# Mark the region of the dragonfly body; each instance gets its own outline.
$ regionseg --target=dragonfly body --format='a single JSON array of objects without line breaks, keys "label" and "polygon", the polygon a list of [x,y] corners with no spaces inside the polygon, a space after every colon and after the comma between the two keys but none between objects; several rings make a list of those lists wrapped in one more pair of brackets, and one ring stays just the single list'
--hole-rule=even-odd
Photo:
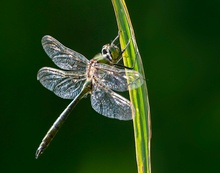
[{"label": "dragonfly body", "polygon": [[113,90],[121,92],[136,88],[142,85],[143,79],[139,73],[133,70],[118,69],[113,65],[121,59],[121,53],[118,47],[112,43],[103,46],[102,53],[97,55],[89,61],[82,55],[66,47],[50,36],[44,36],[42,40],[42,44],[45,51],[57,66],[66,71],[56,69],[48,67],[41,68],[38,73],[37,78],[43,86],[52,91],[58,96],[65,99],[73,99],[72,101],[56,120],[43,139],[36,152],[36,158],[38,158],[48,146],[70,113],[79,101],[88,94],[91,94],[91,104],[93,109],[104,116],[121,120],[128,120],[132,119],[133,106],[127,99],[112,91]]}]

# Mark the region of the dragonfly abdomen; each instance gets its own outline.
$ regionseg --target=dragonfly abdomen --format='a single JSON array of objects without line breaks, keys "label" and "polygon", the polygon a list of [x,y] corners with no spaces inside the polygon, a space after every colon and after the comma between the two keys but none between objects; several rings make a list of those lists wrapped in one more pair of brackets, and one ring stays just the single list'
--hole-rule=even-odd
[{"label": "dragonfly abdomen", "polygon": [[48,131],[47,133],[40,144],[36,152],[36,159],[40,156],[49,145],[50,143],[53,139],[66,119],[67,119],[68,116],[59,116],[57,119]]},{"label": "dragonfly abdomen", "polygon": [[47,133],[40,144],[36,152],[36,159],[40,156],[49,145],[50,143],[53,139],[62,125],[68,117],[71,112],[73,109],[78,103],[91,89],[91,81],[87,81],[82,88],[82,89],[79,94],[66,108],[57,119],[52,126],[48,131]]}]

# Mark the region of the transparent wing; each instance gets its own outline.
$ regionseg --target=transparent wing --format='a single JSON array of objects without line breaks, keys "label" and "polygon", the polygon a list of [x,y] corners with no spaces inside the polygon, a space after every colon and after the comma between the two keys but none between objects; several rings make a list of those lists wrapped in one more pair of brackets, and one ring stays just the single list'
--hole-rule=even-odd
[{"label": "transparent wing", "polygon": [[83,84],[84,84],[86,79],[84,75],[77,74],[67,71],[66,72],[61,70],[56,69],[47,67],[43,67],[38,71],[37,78],[45,88],[50,89],[48,90],[52,91],[58,96],[65,99],[73,99],[78,95],[82,88]]},{"label": "transparent wing", "polygon": [[103,87],[96,81],[97,82],[93,82],[93,89],[91,95],[91,104],[94,110],[98,112],[98,113],[110,118],[113,118],[121,120],[131,120],[132,118],[132,104],[128,100],[116,93],[105,87]]},{"label": "transparent wing", "polygon": [[143,78],[141,74],[136,71],[133,70],[123,69],[116,68],[116,67],[105,64],[97,63],[97,67],[95,67],[95,77],[99,80],[97,81],[101,81],[103,85],[116,91],[126,91],[132,89],[134,89],[140,87],[143,83]]},{"label": "transparent wing", "polygon": [[89,62],[84,56],[79,53],[68,48],[63,45],[58,41],[52,37],[47,35],[42,38],[42,44],[44,49],[47,54],[53,61],[56,65],[62,69],[69,70],[77,71],[86,72],[87,63]]}]

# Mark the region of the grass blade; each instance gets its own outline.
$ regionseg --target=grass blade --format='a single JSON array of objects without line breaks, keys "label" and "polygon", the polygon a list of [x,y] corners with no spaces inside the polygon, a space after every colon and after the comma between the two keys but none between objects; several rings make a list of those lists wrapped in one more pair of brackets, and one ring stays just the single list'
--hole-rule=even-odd
[{"label": "grass blade", "polygon": [[[139,89],[129,91],[130,99],[133,104],[135,108],[135,116],[133,120],[134,131],[135,139],[136,153],[136,157],[138,169],[138,173],[151,173],[150,147],[151,130],[150,111],[148,96],[146,81],[144,84]],[[134,64],[134,70],[139,71],[145,79],[144,70],[140,54],[137,45],[135,38],[134,31],[132,25],[126,5],[124,0],[112,0],[113,7],[115,12],[118,28],[120,32],[120,41],[121,49],[124,49],[130,39],[130,43],[126,49],[123,55],[124,55],[123,61],[125,66],[132,67]]]}]

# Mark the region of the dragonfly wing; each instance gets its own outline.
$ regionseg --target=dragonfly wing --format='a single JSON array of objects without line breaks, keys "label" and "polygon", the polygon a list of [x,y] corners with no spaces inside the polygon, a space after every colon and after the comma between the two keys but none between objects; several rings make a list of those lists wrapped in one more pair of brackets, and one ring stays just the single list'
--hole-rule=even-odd
[{"label": "dragonfly wing", "polygon": [[45,88],[50,89],[48,90],[52,91],[58,96],[65,99],[73,99],[79,94],[86,79],[84,75],[82,74],[77,74],[70,72],[47,67],[43,67],[38,71],[37,78]]},{"label": "dragonfly wing", "polygon": [[103,85],[116,91],[126,91],[132,89],[134,89],[140,87],[143,83],[144,80],[143,79],[142,75],[136,71],[133,70],[123,69],[116,68],[116,67],[105,64],[98,63],[96,68],[95,77],[98,78],[98,81],[101,81]]},{"label": "dragonfly wing", "polygon": [[132,118],[132,104],[128,100],[116,93],[105,87],[103,87],[97,82],[93,82],[93,89],[91,95],[91,104],[94,110],[98,112],[98,113],[110,118],[113,118],[121,120],[131,120]]},{"label": "dragonfly wing", "polygon": [[62,69],[68,70],[72,70],[78,72],[78,71],[83,72],[85,73],[86,71],[87,64],[89,61],[81,54],[68,48],[63,45],[58,41],[52,37],[48,35],[47,35],[42,38],[42,44],[44,49],[47,54],[53,61],[56,65]]}]

